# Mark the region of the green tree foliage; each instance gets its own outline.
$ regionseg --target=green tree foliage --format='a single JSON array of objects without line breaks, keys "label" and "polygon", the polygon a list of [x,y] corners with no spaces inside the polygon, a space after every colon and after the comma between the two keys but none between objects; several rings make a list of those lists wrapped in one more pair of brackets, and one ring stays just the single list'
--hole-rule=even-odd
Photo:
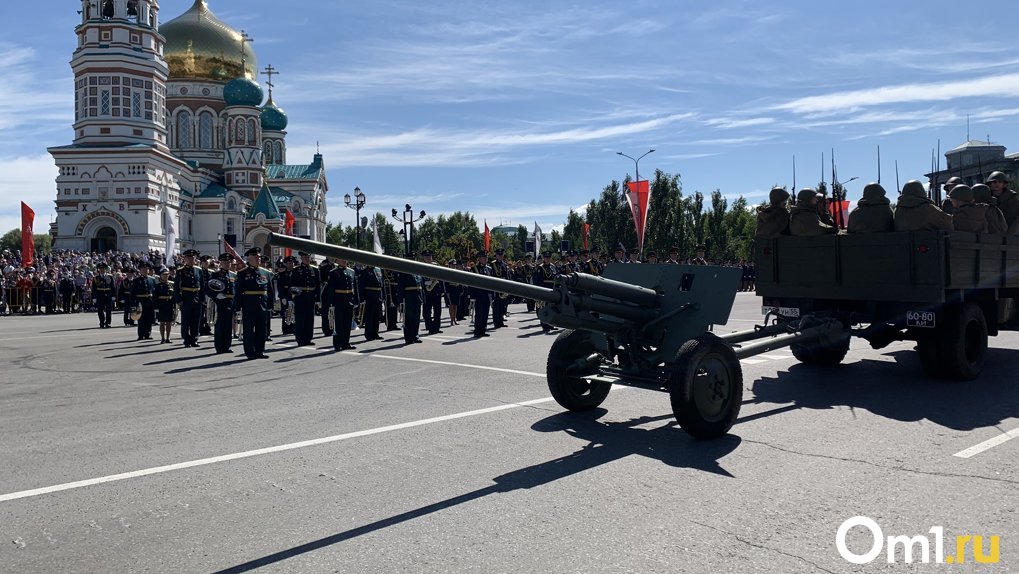
[{"label": "green tree foliage", "polygon": [[[0,237],[0,253],[7,248],[13,252],[22,249],[21,228],[15,228]],[[35,253],[41,255],[49,252],[52,248],[52,237],[47,234],[36,234],[33,236]]]}]

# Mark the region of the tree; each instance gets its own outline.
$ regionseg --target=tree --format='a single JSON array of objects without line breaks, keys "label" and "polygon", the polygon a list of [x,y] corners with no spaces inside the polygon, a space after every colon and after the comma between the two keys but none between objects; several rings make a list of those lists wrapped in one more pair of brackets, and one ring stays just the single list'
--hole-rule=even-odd
[{"label": "tree", "polygon": [[22,246],[21,233],[21,228],[15,228],[0,237],[0,251],[7,250],[15,251],[16,250],[20,250]]},{"label": "tree", "polygon": [[579,214],[571,209],[568,214],[567,221],[562,234],[562,238],[570,242],[570,248],[574,250],[580,250],[584,245],[583,237],[585,221]]}]

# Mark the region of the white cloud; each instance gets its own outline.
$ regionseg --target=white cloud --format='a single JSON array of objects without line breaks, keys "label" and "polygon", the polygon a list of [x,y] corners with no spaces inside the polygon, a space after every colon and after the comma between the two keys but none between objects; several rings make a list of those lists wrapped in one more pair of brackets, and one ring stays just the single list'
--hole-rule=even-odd
[{"label": "white cloud", "polygon": [[0,165],[4,165],[4,176],[0,181],[0,234],[21,226],[20,205],[22,201],[29,205],[36,213],[35,233],[44,233],[48,231],[48,225],[54,210],[56,168],[53,159],[47,154],[42,155],[7,158],[0,158]]},{"label": "white cloud", "polygon": [[35,49],[0,44],[0,88],[0,130],[8,130],[31,124],[58,122],[68,125],[73,120],[73,85],[70,79],[39,79],[34,75],[38,65]]},{"label": "white cloud", "polygon": [[775,119],[770,117],[759,117],[757,118],[740,119],[730,118],[717,118],[705,120],[705,124],[724,129],[729,129],[751,127],[771,124],[775,122]]}]

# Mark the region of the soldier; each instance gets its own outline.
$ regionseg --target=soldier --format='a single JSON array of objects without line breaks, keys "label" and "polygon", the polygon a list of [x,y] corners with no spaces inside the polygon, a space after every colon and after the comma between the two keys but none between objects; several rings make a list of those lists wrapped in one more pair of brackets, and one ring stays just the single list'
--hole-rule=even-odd
[{"label": "soldier", "polygon": [[940,209],[928,198],[922,183],[916,180],[910,180],[903,187],[894,212],[894,231],[940,230],[949,231],[953,230],[952,216],[945,213]]},{"label": "soldier", "polygon": [[[473,338],[489,337],[489,335],[486,331],[491,303],[492,292],[485,289],[470,287],[468,289],[471,298],[474,299],[474,321]],[[470,270],[471,272],[487,276],[493,276],[493,268],[487,264],[487,253],[483,251],[476,255],[476,263]]]},{"label": "soldier", "polygon": [[[428,334],[435,334],[442,333],[441,328],[441,317],[442,305],[446,291],[446,286],[444,282],[428,277],[422,277],[424,306],[423,311],[425,327]],[[430,265],[437,265],[433,259],[433,254],[429,249],[422,252],[423,262]]]},{"label": "soldier", "polygon": [[319,278],[323,291],[320,295],[321,307],[321,329],[325,337],[333,337],[333,328],[329,323],[327,311],[327,294],[324,290],[329,277],[330,272],[335,268],[334,264],[326,257],[318,268]]},{"label": "soldier", "polygon": [[647,253],[646,260],[647,264],[658,264],[658,257],[655,251],[652,250]]},{"label": "soldier", "polygon": [[151,265],[143,260],[139,265],[139,273],[132,282],[131,289],[131,298],[136,306],[140,307],[141,312],[137,322],[138,332],[138,340],[151,340],[151,330],[155,317],[152,295],[155,285],[154,278],[150,277]]},{"label": "soldier", "polygon": [[298,346],[313,345],[315,309],[318,303],[320,288],[319,281],[318,268],[311,265],[310,254],[299,250],[301,264],[292,271],[290,284],[295,306],[295,321],[294,334]]},{"label": "soldier", "polygon": [[944,198],[942,202],[941,208],[944,213],[951,215],[952,213],[953,207],[949,196],[952,189],[956,186],[965,183],[960,177],[954,176],[946,181],[943,185],[944,193]]},{"label": "soldier", "polygon": [[1003,214],[997,206],[997,202],[990,189],[986,184],[974,184],[972,188],[975,203],[979,205],[987,205],[986,212],[989,234],[1003,235],[1007,233],[1008,229],[1008,224]]},{"label": "soldier", "polygon": [[990,187],[993,195],[997,201],[997,206],[1001,211],[1010,227],[1019,219],[1019,197],[1016,192],[1008,188],[1008,179],[1004,173],[999,171],[996,171],[991,173],[987,180],[986,184]]},{"label": "soldier", "polygon": [[271,333],[272,329],[271,319],[274,309],[276,297],[276,292],[275,283],[276,285],[275,275],[271,269],[271,262],[269,256],[263,255],[259,257],[260,269],[264,270],[270,278],[268,286],[268,296],[271,304],[265,316],[265,341],[272,341]]},{"label": "soldier", "polygon": [[787,206],[790,195],[784,188],[776,187],[769,192],[769,205],[757,207],[757,223],[755,237],[760,238],[775,238],[789,234],[790,214]]},{"label": "soldier", "polygon": [[174,289],[180,309],[181,336],[185,347],[198,347],[198,339],[200,335],[204,297],[205,274],[201,267],[195,265],[195,258],[200,254],[194,248],[183,251],[184,263],[181,269],[177,272],[174,282]]},{"label": "soldier", "polygon": [[811,188],[804,188],[797,193],[797,204],[790,217],[790,233],[795,236],[817,236],[837,233],[837,228],[823,221],[819,211],[819,200],[823,197]]},{"label": "soldier", "polygon": [[266,330],[267,316],[272,306],[270,287],[272,279],[271,273],[259,265],[260,248],[254,247],[245,252],[247,259],[247,266],[237,274],[234,295],[235,309],[242,313],[244,354],[249,359],[264,359],[268,357],[265,353]]},{"label": "soldier", "polygon": [[169,280],[170,269],[164,266],[159,269],[159,279],[153,290],[152,297],[155,306],[156,320],[159,324],[159,329],[161,336],[161,344],[171,342],[170,336],[176,313],[175,290],[174,284]]},{"label": "soldier", "polygon": [[276,290],[280,297],[281,330],[284,335],[291,335],[294,331],[294,326],[290,319],[291,307],[293,304],[290,287],[293,270],[297,262],[297,258],[292,255],[284,257],[284,270],[277,274],[276,278],[277,288]]},{"label": "soldier", "polygon": [[[534,271],[535,267],[533,254],[529,253],[524,256],[523,261],[517,269],[517,281],[528,284],[532,284]],[[528,312],[534,312],[535,308],[535,301],[532,299],[525,299],[524,301]]]},{"label": "soldier", "polygon": [[640,256],[640,251],[636,248],[632,248],[629,253],[629,257],[627,261],[629,263],[641,263]]},{"label": "soldier", "polygon": [[382,274],[384,285],[385,320],[387,327],[387,331],[398,330],[398,312],[399,296],[396,276],[391,270],[383,270]]},{"label": "soldier", "polygon": [[[533,284],[547,288],[553,288],[555,284],[555,278],[557,274],[557,269],[551,262],[551,252],[542,252],[542,263],[534,271]],[[555,330],[554,326],[540,321],[540,325],[544,333],[549,333]],[[538,302],[537,307],[539,311],[544,306],[544,302]]]},{"label": "soldier", "polygon": [[967,232],[988,233],[987,210],[988,206],[975,204],[972,189],[966,185],[956,185],[950,195],[954,209],[952,219],[954,230]]},{"label": "soldier", "polygon": [[706,246],[702,244],[698,244],[695,248],[696,255],[691,262],[692,265],[701,265],[705,266],[709,264],[708,263],[705,257],[706,253]]},{"label": "soldier", "polygon": [[351,325],[353,321],[353,311],[358,304],[357,291],[357,281],[353,270],[347,266],[347,261],[343,259],[337,259],[327,278],[323,301],[323,310],[328,319],[331,310],[333,320],[332,331],[332,343],[335,351],[352,350],[357,349],[350,344]]},{"label": "soldier", "polygon": [[94,277],[92,291],[93,304],[97,311],[101,329],[111,327],[112,311],[112,304],[114,285],[113,277],[107,274],[108,266],[104,261],[97,264],[97,270],[98,274]]},{"label": "soldier", "polygon": [[362,270],[358,279],[358,290],[360,294],[360,300],[364,302],[365,307],[361,325],[364,330],[365,342],[381,339],[378,333],[384,299],[384,282],[381,271],[377,268],[369,265]]},{"label": "soldier", "polygon": [[403,336],[406,344],[422,343],[422,341],[418,336],[420,327],[422,306],[423,301],[421,292],[422,282],[421,276],[404,273],[399,273],[397,277],[398,287],[404,306]]},{"label": "soldier", "polygon": [[72,311],[73,298],[75,290],[75,285],[74,280],[69,273],[64,273],[59,283],[59,292],[61,296],[62,310],[64,314],[70,314]]},{"label": "soldier", "polygon": [[680,264],[678,257],[680,251],[678,247],[670,247],[668,253],[669,259],[664,263],[669,264]]},{"label": "soldier", "polygon": [[[509,294],[501,293],[494,293],[494,298],[492,302],[492,313],[493,329],[505,328],[505,317],[507,313],[509,301]],[[511,269],[505,259],[505,251],[501,248],[495,250],[495,260],[491,266],[493,276],[501,279],[510,280],[512,279]]]},{"label": "soldier", "polygon": [[848,233],[877,233],[894,231],[894,215],[887,198],[885,189],[878,183],[870,183],[864,187],[863,195],[849,216],[848,225]]},{"label": "soldier", "polygon": [[[464,289],[463,285],[447,282],[443,284],[451,325],[454,326],[458,325],[459,307],[459,303]],[[457,269],[458,263],[456,259],[450,259],[447,263],[447,268]]]},{"label": "soldier", "polygon": [[132,288],[135,276],[135,268],[128,267],[125,271],[125,276],[121,281],[118,291],[118,299],[124,311],[124,326],[135,326],[135,322],[131,317],[131,313],[134,307],[134,300],[132,296]]},{"label": "soldier", "polygon": [[611,263],[625,263],[625,249],[621,242],[614,249],[612,258]]},{"label": "soldier", "polygon": [[207,311],[208,293],[204,288],[214,271],[211,267],[213,263],[211,255],[201,255],[199,258],[202,278],[201,285],[203,286],[202,295],[200,302],[201,316],[199,331],[200,335],[207,336],[212,334],[211,326],[208,321]]},{"label": "soldier", "polygon": [[220,268],[211,274],[207,287],[207,295],[212,298],[216,307],[216,318],[213,327],[214,346],[217,354],[229,353],[232,342],[232,334],[235,322],[235,310],[234,305],[236,274],[228,269],[233,257],[228,253],[219,254]]}]

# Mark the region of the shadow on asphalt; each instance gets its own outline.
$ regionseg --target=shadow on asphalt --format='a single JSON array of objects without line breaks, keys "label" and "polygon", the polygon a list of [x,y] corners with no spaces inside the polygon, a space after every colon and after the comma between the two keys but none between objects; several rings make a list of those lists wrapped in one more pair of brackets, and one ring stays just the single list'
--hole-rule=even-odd
[{"label": "shadow on asphalt", "polygon": [[177,374],[190,372],[200,370],[217,369],[250,361],[251,359],[245,357],[240,359],[235,359],[227,361],[189,367],[174,369],[165,372],[165,374]]},{"label": "shadow on asphalt", "polygon": [[495,477],[493,485],[322,538],[222,570],[218,574],[246,572],[279,562],[491,495],[539,487],[633,455],[644,456],[674,467],[689,468],[732,478],[717,462],[733,452],[742,441],[739,437],[732,435],[709,441],[697,441],[670,423],[650,429],[635,427],[673,418],[671,416],[643,417],[623,422],[601,422],[597,420],[607,412],[603,408],[583,413],[557,413],[533,424],[531,428],[539,432],[565,432],[587,443],[576,451],[561,457]]},{"label": "shadow on asphalt", "polygon": [[928,378],[923,372],[915,352],[909,349],[884,353],[895,361],[862,360],[831,368],[813,367],[797,363],[775,377],[763,377],[752,385],[756,403],[793,404],[796,408],[825,409],[841,406],[866,410],[874,414],[896,420],[911,422],[926,420],[956,430],[969,430],[997,425],[1007,419],[1019,416],[1019,386],[1015,374],[1019,369],[1019,352],[991,348],[983,374],[972,382],[950,382]]}]

